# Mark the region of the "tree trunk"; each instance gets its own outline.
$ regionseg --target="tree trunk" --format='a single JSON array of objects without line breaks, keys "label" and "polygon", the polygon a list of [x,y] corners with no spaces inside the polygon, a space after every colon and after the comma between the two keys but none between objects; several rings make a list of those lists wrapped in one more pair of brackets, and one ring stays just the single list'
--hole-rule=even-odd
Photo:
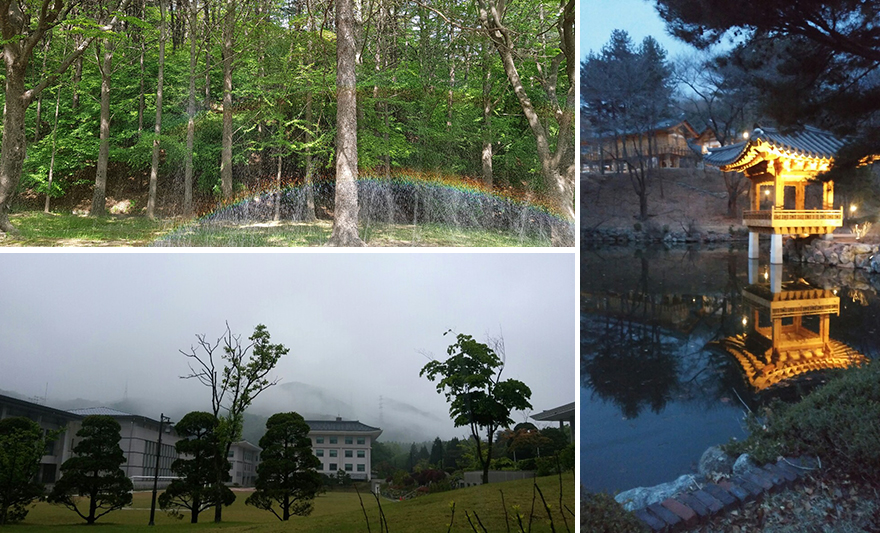
[{"label": "tree trunk", "polygon": [[483,133],[481,159],[482,165],[482,177],[483,185],[490,191],[493,185],[493,149],[491,119],[493,106],[491,96],[491,59],[485,41],[482,45],[483,73],[482,85],[483,107]]},{"label": "tree trunk", "polygon": [[56,144],[58,121],[59,117],[61,90],[60,84],[57,88],[55,112],[52,134],[52,147],[49,170],[48,169],[47,191],[45,201],[44,210],[45,214],[50,212],[50,203],[54,169],[54,165],[56,153]]},{"label": "tree trunk", "polygon": [[[315,212],[315,207],[313,177],[313,157],[311,151],[311,147],[306,148],[306,169],[304,181],[304,188],[306,207],[304,215],[305,222],[315,222],[317,219]],[[312,105],[313,95],[310,89],[306,96],[306,101],[305,120],[308,128],[313,128],[312,119]],[[306,142],[311,143],[313,139],[310,129],[306,131]]]},{"label": "tree trunk", "polygon": [[110,93],[112,73],[112,62],[115,45],[109,38],[105,43],[101,73],[102,82],[101,87],[100,139],[95,182],[90,213],[91,216],[101,216],[105,215],[107,172],[109,158],[110,112]]},{"label": "tree trunk", "polygon": [[154,131],[155,137],[153,141],[152,149],[151,168],[149,186],[149,194],[146,212],[148,218],[154,221],[155,217],[157,195],[158,173],[160,150],[160,143],[162,112],[164,69],[166,35],[165,12],[165,0],[159,0],[160,9],[159,46],[159,58],[157,80],[156,107],[156,117]]},{"label": "tree trunk", "polygon": [[145,50],[146,46],[145,39],[142,39],[140,45],[141,46],[139,62],[140,62],[140,85],[138,105],[138,128],[137,132],[138,140],[141,138],[143,130],[143,123],[145,108]]},{"label": "tree trunk", "polygon": [[333,230],[328,245],[335,246],[365,246],[358,234],[357,175],[358,177],[356,77],[355,73],[356,51],[354,32],[354,18],[352,0],[338,0],[336,7],[337,45],[337,98],[336,181],[335,204]]},{"label": "tree trunk", "polygon": [[273,221],[280,221],[281,191],[281,184],[282,164],[283,158],[279,154],[278,159],[278,164],[276,178],[276,189],[274,210],[274,214]]},{"label": "tree trunk", "polygon": [[6,69],[5,100],[2,141],[0,141],[0,231],[12,234],[19,234],[8,220],[9,204],[17,187],[26,153],[25,124],[26,109],[29,102],[25,94],[24,79],[26,68],[14,68],[7,59]]},{"label": "tree trunk", "polygon": [[562,218],[571,224],[567,228],[552,226],[551,241],[558,246],[574,246],[574,240],[574,135],[574,106],[576,77],[574,73],[574,0],[568,0],[560,20],[560,30],[563,36],[561,45],[566,56],[566,72],[569,82],[565,106],[558,115],[558,133],[555,153],[550,150],[549,132],[540,119],[524,87],[514,59],[514,42],[507,28],[502,25],[503,0],[497,0],[498,4],[487,4],[488,0],[477,0],[481,25],[486,29],[498,52],[508,78],[536,140],[538,157],[541,165],[541,172],[548,188],[549,194]]},{"label": "tree trunk", "polygon": [[195,104],[195,82],[197,61],[196,38],[197,7],[196,0],[190,0],[189,8],[190,26],[190,61],[189,84],[189,95],[187,105],[187,128],[184,185],[184,216],[189,219],[193,214],[193,157]]},{"label": "tree trunk", "polygon": [[233,58],[233,37],[235,17],[235,9],[236,3],[232,0],[227,0],[222,36],[223,86],[222,142],[221,153],[221,187],[223,198],[228,199],[232,198],[233,192],[232,151],[232,80]]},{"label": "tree trunk", "polygon": [[[36,116],[36,120],[34,138],[34,143],[40,140],[42,113],[42,94],[37,98]],[[44,44],[43,51],[43,58],[42,67],[40,75],[41,78],[45,76],[47,59],[51,41],[51,34],[49,34]]]}]

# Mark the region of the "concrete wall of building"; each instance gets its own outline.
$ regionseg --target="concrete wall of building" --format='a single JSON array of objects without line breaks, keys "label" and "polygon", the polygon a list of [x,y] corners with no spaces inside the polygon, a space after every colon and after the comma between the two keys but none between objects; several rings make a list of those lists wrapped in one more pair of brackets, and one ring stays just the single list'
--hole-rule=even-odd
[{"label": "concrete wall of building", "polygon": [[[371,451],[372,439],[369,435],[365,435],[355,432],[351,433],[337,432],[310,432],[309,435],[312,440],[313,452],[322,463],[319,473],[335,476],[339,470],[345,470],[353,479],[370,481],[371,477]],[[362,452],[363,457],[359,457],[359,452]]]}]

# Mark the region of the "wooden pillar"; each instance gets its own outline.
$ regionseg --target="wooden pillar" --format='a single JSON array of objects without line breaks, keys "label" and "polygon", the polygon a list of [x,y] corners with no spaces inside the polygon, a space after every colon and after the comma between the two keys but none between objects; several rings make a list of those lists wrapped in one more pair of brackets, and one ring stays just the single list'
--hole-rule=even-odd
[{"label": "wooden pillar", "polygon": [[781,175],[777,173],[774,178],[775,200],[774,205],[776,209],[784,209],[784,181]]},{"label": "wooden pillar", "polygon": [[795,209],[800,210],[805,210],[805,182],[800,182],[795,185],[796,192]]},{"label": "wooden pillar", "polygon": [[829,314],[820,315],[819,335],[823,342],[824,343],[828,343],[829,339]]},{"label": "wooden pillar", "polygon": [[760,182],[753,182],[752,193],[753,191],[752,198],[752,210],[756,211],[760,210],[760,203],[761,199],[760,197],[761,191]]},{"label": "wooden pillar", "polygon": [[829,210],[834,208],[834,185],[832,181],[823,183],[823,209]]}]

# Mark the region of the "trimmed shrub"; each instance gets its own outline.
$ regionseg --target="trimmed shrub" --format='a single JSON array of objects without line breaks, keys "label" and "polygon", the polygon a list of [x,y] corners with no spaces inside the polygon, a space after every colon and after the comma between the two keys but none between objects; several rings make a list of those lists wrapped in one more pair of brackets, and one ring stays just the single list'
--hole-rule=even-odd
[{"label": "trimmed shrub", "polygon": [[581,513],[581,531],[595,533],[639,533],[647,531],[642,523],[632,513],[627,511],[610,495],[604,493],[582,494]]},{"label": "trimmed shrub", "polygon": [[726,448],[733,453],[747,452],[759,463],[771,462],[781,455],[798,455],[819,456],[824,467],[873,480],[880,480],[880,406],[880,365],[875,364],[845,371],[797,403],[788,405],[777,402],[766,409],[762,418],[749,418],[750,434],[745,440],[729,444]]}]

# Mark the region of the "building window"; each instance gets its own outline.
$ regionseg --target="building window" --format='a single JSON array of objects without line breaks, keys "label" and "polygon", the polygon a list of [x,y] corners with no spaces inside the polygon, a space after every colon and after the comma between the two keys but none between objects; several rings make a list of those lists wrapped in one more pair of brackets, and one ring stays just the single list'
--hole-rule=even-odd
[{"label": "building window", "polygon": [[332,457],[337,457],[338,451],[334,449],[330,449],[332,450],[329,450],[329,456]]},{"label": "building window", "polygon": [[352,444],[353,442],[353,438],[349,436],[347,437],[345,437],[345,444]]},{"label": "building window", "polygon": [[365,443],[365,437],[358,437],[357,440],[357,444],[360,445],[364,445]]},{"label": "building window", "polygon": [[353,465],[348,463],[344,464],[345,470],[349,472],[353,470]]},{"label": "building window", "polygon": [[365,450],[357,450],[357,457],[360,458],[365,458]]},{"label": "building window", "polygon": [[365,465],[363,464],[357,464],[357,472],[365,472]]},{"label": "building window", "polygon": [[337,442],[337,437],[335,436],[331,436],[329,439],[330,444],[336,444]]},{"label": "building window", "polygon": [[324,455],[324,450],[322,449],[318,449],[315,451],[317,457],[323,457]]},{"label": "building window", "polygon": [[235,454],[235,451],[231,449],[230,449],[227,456],[229,457],[227,458],[233,458]]},{"label": "building window", "polygon": [[329,470],[332,471],[336,471],[337,469],[337,464],[335,463],[330,463],[329,466]]},{"label": "building window", "polygon": [[353,457],[353,455],[352,450],[345,450],[345,457],[349,458]]},{"label": "building window", "polygon": [[324,464],[322,463],[320,463],[318,467],[318,470],[324,470]]},{"label": "building window", "polygon": [[316,437],[315,439],[317,444],[323,444],[324,442],[324,437]]}]

